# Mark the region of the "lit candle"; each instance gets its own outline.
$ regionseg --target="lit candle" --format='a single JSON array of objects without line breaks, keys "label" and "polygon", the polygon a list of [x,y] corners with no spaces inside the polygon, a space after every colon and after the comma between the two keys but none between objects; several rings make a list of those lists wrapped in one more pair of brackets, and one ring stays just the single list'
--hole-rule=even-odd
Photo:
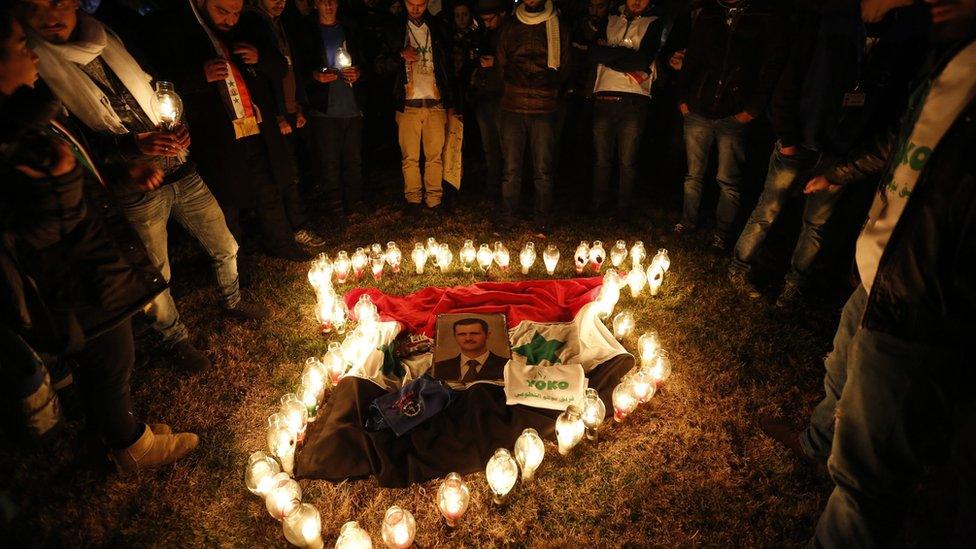
[{"label": "lit candle", "polygon": [[337,342],[329,342],[328,351],[322,360],[322,365],[330,379],[331,385],[335,386],[344,374],[347,366],[341,351],[341,345]]},{"label": "lit candle", "polygon": [[427,237],[426,242],[425,249],[427,250],[428,256],[431,260],[435,260],[438,254],[439,246],[438,241],[433,237]]},{"label": "lit candle", "polygon": [[427,250],[422,243],[416,242],[411,255],[411,257],[415,265],[416,274],[424,274],[424,268],[428,258]]},{"label": "lit candle", "polygon": [[589,244],[585,241],[581,241],[574,254],[574,261],[576,273],[580,274],[589,262]]},{"label": "lit candle", "polygon": [[643,262],[646,257],[646,250],[642,241],[638,241],[630,248],[630,256],[632,263],[632,267],[637,267],[641,266]]},{"label": "lit candle", "polygon": [[662,349],[658,351],[658,352],[654,360],[653,365],[649,367],[649,372],[655,386],[659,386],[669,379],[672,371],[672,367],[668,352]]},{"label": "lit candle", "polygon": [[493,261],[493,253],[487,244],[481,244],[477,252],[476,257],[478,263],[482,270],[487,274],[487,273],[491,266]]},{"label": "lit candle", "polygon": [[281,465],[281,469],[286,473],[291,473],[294,465],[294,458],[297,441],[297,434],[293,431],[289,427],[285,417],[279,413],[275,413],[268,417],[268,429],[266,437],[266,441],[270,452],[277,457]]},{"label": "lit candle", "polygon": [[373,545],[368,532],[361,528],[355,520],[344,523],[340,530],[340,533],[336,542],[335,549],[372,549]]},{"label": "lit candle", "polygon": [[371,253],[369,258],[370,260],[371,270],[374,280],[378,282],[382,279],[382,275],[385,263],[385,257],[381,254]]},{"label": "lit candle", "polygon": [[335,323],[334,314],[336,301],[337,297],[330,287],[323,286],[323,290],[318,292],[315,311],[316,318],[322,332],[327,333],[333,329]]},{"label": "lit candle", "polygon": [[627,275],[626,279],[627,283],[630,288],[632,297],[636,298],[639,296],[646,283],[646,276],[644,271],[639,264],[636,264]]},{"label": "lit candle", "polygon": [[521,470],[522,480],[524,484],[533,480],[535,472],[541,464],[545,455],[545,449],[543,441],[534,428],[526,428],[517,440],[514,448],[515,458]]},{"label": "lit candle", "polygon": [[560,455],[567,456],[570,452],[582,439],[584,435],[585,427],[581,415],[580,410],[576,405],[571,405],[557,418],[555,427],[559,451]]},{"label": "lit candle", "polygon": [[615,270],[611,269],[604,274],[603,281],[597,300],[598,316],[602,318],[609,317],[618,301],[620,296],[620,280],[619,276]]},{"label": "lit candle", "polygon": [[351,257],[351,264],[353,271],[355,280],[359,280],[362,276],[368,261],[368,256],[363,248],[359,246]]},{"label": "lit candle", "polygon": [[505,503],[510,492],[517,480],[519,470],[518,465],[506,448],[498,448],[486,466],[486,480],[493,494],[493,502],[500,505]]},{"label": "lit candle", "polygon": [[653,330],[645,333],[638,338],[638,347],[643,367],[652,364],[658,353],[660,346],[657,332]]},{"label": "lit candle", "polygon": [[297,395],[293,393],[289,393],[282,396],[280,400],[280,407],[279,411],[291,431],[296,434],[296,438],[299,443],[303,440],[308,417],[308,411],[305,405]]},{"label": "lit candle", "polygon": [[613,320],[614,335],[619,340],[630,336],[633,331],[635,324],[635,320],[633,314],[628,311],[622,311],[615,316]]},{"label": "lit candle", "polygon": [[550,244],[545,250],[543,254],[543,258],[548,275],[553,275],[560,256],[559,250],[555,246]]},{"label": "lit candle", "polygon": [[582,418],[585,428],[585,433],[588,440],[594,441],[598,439],[597,431],[598,427],[603,423],[606,415],[606,408],[596,389],[592,388],[586,388],[582,411]]},{"label": "lit candle", "polygon": [[322,286],[327,284],[331,285],[332,269],[332,263],[327,254],[321,252],[312,264],[308,272],[308,279],[313,288],[318,292]]},{"label": "lit candle", "polygon": [[340,70],[348,68],[352,66],[352,60],[351,56],[347,50],[344,47],[340,46],[335,49],[334,57],[336,68]]},{"label": "lit candle", "polygon": [[394,241],[389,241],[387,245],[385,256],[386,260],[391,267],[392,273],[400,273],[400,265],[402,258],[402,253]]},{"label": "lit candle", "polygon": [[311,504],[303,503],[286,516],[283,521],[283,530],[286,540],[297,547],[313,549],[322,549],[324,544],[321,534],[321,518],[317,509]]},{"label": "lit candle", "polygon": [[335,261],[333,264],[333,269],[338,283],[345,283],[348,277],[352,265],[350,260],[346,251],[339,251]]},{"label": "lit candle", "polygon": [[594,271],[599,272],[606,258],[606,253],[602,241],[596,240],[598,241],[594,241],[589,251],[590,266]]},{"label": "lit candle", "polygon": [[611,263],[613,267],[619,269],[628,255],[628,252],[625,241],[621,240],[617,240],[614,246],[611,250],[610,255]]},{"label": "lit candle", "polygon": [[287,472],[280,472],[273,477],[270,489],[265,499],[266,507],[271,516],[277,520],[281,521],[287,516],[293,513],[301,504],[301,489],[299,485],[295,480],[291,478]]},{"label": "lit candle", "polygon": [[353,313],[357,321],[360,325],[369,326],[376,324],[379,320],[378,310],[375,304],[372,300],[369,294],[365,293],[361,295],[353,309]]},{"label": "lit candle", "polygon": [[261,451],[256,451],[250,455],[245,475],[245,482],[248,489],[253,493],[262,497],[266,497],[272,486],[274,476],[281,471],[279,463],[272,457]]},{"label": "lit candle", "polygon": [[633,389],[629,381],[622,381],[614,390],[612,394],[612,398],[614,409],[614,421],[621,422],[631,413],[635,410],[638,404],[638,400],[634,394]]},{"label": "lit candle", "polygon": [[660,249],[657,253],[655,257],[660,262],[661,266],[665,272],[668,272],[671,264],[669,256],[667,249]]},{"label": "lit candle", "polygon": [[651,296],[656,296],[663,282],[665,271],[662,266],[658,257],[654,257],[646,272],[646,277]]},{"label": "lit candle", "polygon": [[654,396],[655,392],[654,382],[651,375],[646,369],[640,368],[631,375],[630,380],[632,391],[639,403],[646,403]]},{"label": "lit candle", "polygon": [[416,531],[416,523],[414,517],[409,511],[394,505],[389,508],[385,514],[382,526],[382,537],[385,544],[391,549],[404,549],[412,545]]},{"label": "lit candle", "polygon": [[528,274],[530,269],[536,260],[536,254],[535,247],[533,242],[527,242],[519,254],[522,275],[523,274]]},{"label": "lit candle", "polygon": [[443,480],[437,492],[438,507],[450,527],[455,527],[460,519],[466,511],[470,500],[470,492],[469,488],[458,473],[452,472]]},{"label": "lit candle", "polygon": [[510,263],[510,254],[506,246],[500,241],[496,241],[494,245],[493,255],[494,261],[499,267],[504,272],[508,270]]},{"label": "lit candle", "polygon": [[461,262],[463,272],[471,272],[472,267],[476,260],[477,253],[472,240],[467,239],[459,251],[459,258]]},{"label": "lit candle", "polygon": [[441,273],[447,273],[453,261],[453,254],[448,244],[446,243],[441,243],[438,249],[437,255],[438,259],[437,263]]},{"label": "lit candle", "polygon": [[180,97],[175,91],[174,85],[170,82],[162,81],[157,81],[154,98],[156,106],[156,110],[162,127],[167,130],[172,130],[181,118],[183,110],[183,103]]}]

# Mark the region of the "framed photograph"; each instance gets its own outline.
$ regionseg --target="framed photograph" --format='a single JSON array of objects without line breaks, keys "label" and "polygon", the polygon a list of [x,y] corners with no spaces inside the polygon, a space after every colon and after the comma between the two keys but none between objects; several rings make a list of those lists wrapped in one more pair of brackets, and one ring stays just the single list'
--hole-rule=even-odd
[{"label": "framed photograph", "polygon": [[436,379],[456,383],[467,384],[479,381],[503,381],[504,367],[511,357],[506,318],[503,314],[462,314],[452,313],[439,315],[437,319],[435,343],[431,376]]}]

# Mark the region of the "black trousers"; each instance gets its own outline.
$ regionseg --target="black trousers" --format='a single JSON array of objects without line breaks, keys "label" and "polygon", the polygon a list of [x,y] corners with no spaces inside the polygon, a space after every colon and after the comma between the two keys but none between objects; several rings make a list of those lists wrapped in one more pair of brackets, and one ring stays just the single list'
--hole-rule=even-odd
[{"label": "black trousers", "polygon": [[102,437],[109,449],[118,450],[131,446],[141,435],[143,427],[133,416],[130,389],[131,374],[134,362],[134,346],[131,321],[127,319],[122,324],[87,342],[84,348],[72,357],[79,363],[78,381],[86,408],[88,421]]},{"label": "black trousers", "polygon": [[354,210],[361,206],[363,193],[362,160],[363,119],[361,116],[346,118],[337,118],[317,116],[309,116],[309,123],[313,131],[320,182],[320,187],[324,190],[327,210],[335,215]]},{"label": "black trousers", "polygon": [[[261,227],[263,246],[267,249],[275,249],[283,247],[293,246],[292,228],[286,212],[281,190],[276,183],[265,144],[259,134],[240,140],[244,146],[244,155],[240,160],[248,167],[253,191],[253,206],[257,214]],[[221,204],[228,227],[238,242],[242,242],[241,215],[239,206]]]}]

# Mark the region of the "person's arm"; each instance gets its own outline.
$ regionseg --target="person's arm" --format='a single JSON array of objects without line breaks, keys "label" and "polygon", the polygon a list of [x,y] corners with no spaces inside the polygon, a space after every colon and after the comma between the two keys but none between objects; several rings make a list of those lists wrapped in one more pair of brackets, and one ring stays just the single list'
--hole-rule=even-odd
[{"label": "person's arm", "polygon": [[670,24],[667,20],[660,18],[650,24],[641,40],[637,50],[621,47],[595,46],[599,50],[615,50],[610,58],[605,61],[600,61],[605,67],[619,72],[648,71],[661,45],[663,34]]},{"label": "person's arm", "polygon": [[770,112],[773,129],[782,149],[788,149],[797,146],[801,139],[801,102],[805,77],[808,70],[819,29],[819,15],[803,9],[790,26],[794,38],[788,59],[775,88],[770,103]]},{"label": "person's arm", "polygon": [[83,191],[84,172],[82,167],[77,163],[67,143],[59,139],[52,140],[55,157],[54,165],[46,173],[27,166],[16,166],[16,170],[28,180],[23,182],[22,188],[24,199],[12,214],[11,229],[30,246],[40,249],[59,243],[83,219],[87,211]]},{"label": "person's arm", "polygon": [[805,195],[833,189],[840,186],[859,183],[881,174],[886,167],[898,137],[898,126],[893,126],[868,140],[854,150],[843,159],[834,163],[822,173],[810,179],[804,189]]}]

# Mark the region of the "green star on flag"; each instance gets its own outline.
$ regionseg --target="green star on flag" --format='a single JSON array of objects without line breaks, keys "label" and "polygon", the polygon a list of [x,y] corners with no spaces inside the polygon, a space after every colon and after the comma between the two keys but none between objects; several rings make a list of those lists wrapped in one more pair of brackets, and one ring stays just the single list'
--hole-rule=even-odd
[{"label": "green star on flag", "polygon": [[525,357],[527,365],[537,365],[546,360],[553,364],[558,362],[558,357],[557,352],[566,342],[553,339],[555,340],[548,340],[537,331],[529,343],[520,346],[513,349],[513,351]]}]

